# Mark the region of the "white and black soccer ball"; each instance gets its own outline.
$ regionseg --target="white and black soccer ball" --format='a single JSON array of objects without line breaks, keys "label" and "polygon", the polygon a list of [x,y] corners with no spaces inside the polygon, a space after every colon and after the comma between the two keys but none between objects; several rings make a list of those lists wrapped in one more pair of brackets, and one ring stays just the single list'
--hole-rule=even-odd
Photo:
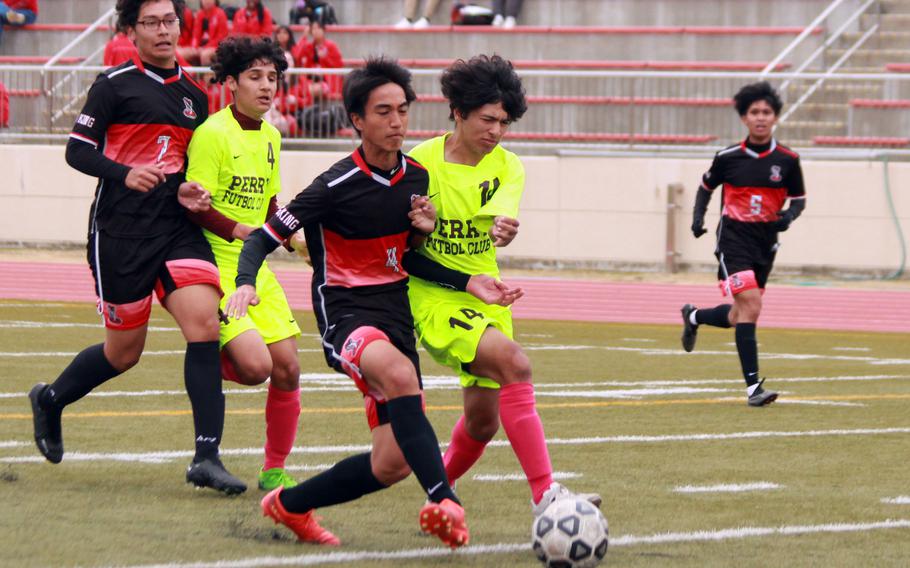
[{"label": "white and black soccer ball", "polygon": [[608,548],[608,522],[599,509],[584,499],[572,497],[555,501],[549,505],[541,515],[536,518],[532,526],[532,547],[539,560],[549,568],[590,568],[598,565],[605,556]]}]

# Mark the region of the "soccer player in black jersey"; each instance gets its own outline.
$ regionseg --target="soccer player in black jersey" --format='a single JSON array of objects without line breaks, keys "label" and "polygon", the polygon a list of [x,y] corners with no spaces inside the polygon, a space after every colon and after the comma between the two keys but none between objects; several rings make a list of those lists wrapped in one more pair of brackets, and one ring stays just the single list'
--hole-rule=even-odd
[{"label": "soccer player in black jersey", "polygon": [[401,263],[403,254],[435,229],[435,211],[426,196],[429,179],[426,169],[400,151],[407,127],[409,107],[416,97],[410,83],[410,73],[391,60],[371,58],[364,68],[353,71],[344,81],[344,107],[361,139],[361,147],[322,174],[245,241],[238,263],[237,288],[225,307],[229,317],[241,317],[256,299],[255,278],[265,256],[301,227],[304,231],[314,270],[312,288],[313,304],[328,365],[352,378],[363,395],[372,436],[372,451],[344,459],[328,470],[290,489],[278,488],[262,500],[263,513],[293,529],[300,540],[331,545],[339,544],[338,538],[315,523],[314,509],[343,503],[390,486],[414,472],[429,499],[420,512],[420,528],[454,549],[468,543],[469,535],[462,506],[448,483],[435,433],[425,415],[422,388],[407,289],[408,275]]},{"label": "soccer player in black jersey", "polygon": [[[192,405],[195,431],[195,456],[186,474],[186,481],[232,494],[243,492],[247,486],[226,471],[218,456],[224,421],[224,399],[221,386],[218,307],[220,296],[219,276],[211,250],[198,227],[189,222],[178,198],[178,189],[184,184],[186,149],[194,129],[207,118],[206,93],[176,64],[175,51],[184,3],[179,0],[117,0],[118,24],[136,45],[139,57],[101,73],[94,83],[71,134],[66,151],[67,162],[82,173],[99,178],[90,218],[88,260],[95,280],[98,304],[106,329],[105,342],[84,349],[50,386],[39,382],[29,393],[34,416],[35,441],[42,454],[54,464],[63,458],[61,411],[99,386],[137,364],[145,344],[153,292],[176,320],[187,342],[184,370],[185,385]],[[190,190],[187,203],[194,201]]]},{"label": "soccer player in black jersey", "polygon": [[[778,246],[778,233],[786,230],[805,208],[805,192],[799,158],[795,152],[777,143],[773,136],[773,128],[782,107],[778,94],[766,81],[744,86],[734,97],[734,105],[748,131],[747,139],[717,153],[709,171],[705,173],[696,197],[691,229],[696,239],[706,233],[704,217],[714,189],[722,185],[722,216],[717,228],[716,256],[719,262],[718,277],[723,295],[733,295],[733,304],[722,304],[710,309],[698,309],[689,303],[682,307],[683,326],[682,345],[686,352],[693,351],[699,324],[725,328],[735,327],[735,340],[747,389],[747,401],[750,406],[764,406],[776,400],[777,393],[763,388],[759,375],[756,326],[762,307],[762,294],[771,271]],[[789,198],[789,208],[783,208]]]}]

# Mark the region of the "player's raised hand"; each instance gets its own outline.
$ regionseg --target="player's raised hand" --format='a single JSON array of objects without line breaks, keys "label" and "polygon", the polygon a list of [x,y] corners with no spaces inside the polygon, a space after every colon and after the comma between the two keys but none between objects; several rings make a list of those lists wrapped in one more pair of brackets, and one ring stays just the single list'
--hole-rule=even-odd
[{"label": "player's raised hand", "polygon": [[303,235],[302,236],[299,231],[293,234],[288,240],[290,247],[295,251],[297,255],[305,261],[308,265],[312,266],[312,260],[309,253],[306,241]]},{"label": "player's raised hand", "polygon": [[432,233],[435,229],[436,217],[436,212],[435,207],[430,201],[428,196],[420,196],[412,200],[411,205],[411,211],[407,214],[411,220],[412,227],[418,232],[425,235]]},{"label": "player's raised hand", "polygon": [[484,274],[480,274],[471,276],[466,287],[466,291],[486,304],[509,306],[525,294],[521,288],[511,288],[501,281]]},{"label": "player's raised hand", "polygon": [[128,173],[125,180],[125,185],[130,189],[142,192],[147,192],[165,181],[166,177],[162,169],[157,166],[151,165],[149,166],[137,166],[132,168]]},{"label": "player's raised hand", "polygon": [[256,306],[259,302],[259,297],[257,296],[255,287],[251,285],[243,285],[238,287],[228,300],[224,311],[228,317],[232,317],[235,319],[239,319],[245,316],[249,306]]},{"label": "player's raised hand", "polygon": [[490,236],[493,242],[493,246],[500,247],[504,247],[511,243],[513,239],[517,236],[519,224],[518,219],[502,216],[495,216],[493,224],[490,230]]},{"label": "player's raised hand", "polygon": [[177,196],[180,205],[194,213],[207,211],[211,204],[211,195],[202,185],[197,182],[184,182],[179,186]]}]

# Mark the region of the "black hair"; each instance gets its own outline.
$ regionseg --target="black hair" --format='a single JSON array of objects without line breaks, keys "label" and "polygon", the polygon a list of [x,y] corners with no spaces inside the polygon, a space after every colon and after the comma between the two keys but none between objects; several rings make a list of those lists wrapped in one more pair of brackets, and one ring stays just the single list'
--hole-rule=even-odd
[{"label": "black hair", "polygon": [[247,36],[229,36],[220,43],[216,50],[212,67],[213,76],[212,83],[224,83],[228,75],[239,80],[239,75],[249,68],[257,61],[264,61],[274,64],[280,78],[288,66],[283,50],[269,38],[263,38]]},{"label": "black hair", "polygon": [[450,120],[454,120],[454,114],[456,109],[462,117],[466,117],[473,111],[487,104],[501,103],[511,122],[517,120],[527,111],[527,102],[521,80],[516,73],[511,62],[499,56],[476,55],[467,61],[460,59],[451,64],[443,73],[441,80],[442,91],[450,106]]},{"label": "black hair", "polygon": [[289,37],[289,49],[293,49],[296,44],[296,39],[292,29],[286,25],[278,25],[273,33],[273,39],[277,46],[278,43],[277,40],[277,34],[279,30],[284,30],[288,33]]},{"label": "black hair", "polygon": [[411,73],[406,69],[398,64],[397,60],[381,56],[367,59],[365,66],[351,71],[344,80],[343,93],[343,100],[346,114],[350,119],[351,115],[356,114],[363,117],[370,94],[373,90],[388,83],[395,83],[404,90],[406,100],[409,104],[416,100],[416,94],[411,84]]},{"label": "black hair", "polygon": [[745,116],[753,103],[763,100],[766,101],[772,109],[775,115],[779,115],[782,108],[783,104],[777,91],[766,81],[745,85],[737,92],[733,99],[735,108],[740,116]]},{"label": "black hair", "polygon": [[256,8],[258,21],[261,25],[262,24],[264,17],[264,7],[261,1],[261,0],[257,3]]},{"label": "black hair", "polygon": [[[124,30],[128,27],[135,27],[137,22],[142,5],[153,0],[117,0],[115,8],[117,16],[116,27]],[[171,0],[175,12],[180,20],[182,25],[184,24],[183,19],[185,4],[185,0]]]}]

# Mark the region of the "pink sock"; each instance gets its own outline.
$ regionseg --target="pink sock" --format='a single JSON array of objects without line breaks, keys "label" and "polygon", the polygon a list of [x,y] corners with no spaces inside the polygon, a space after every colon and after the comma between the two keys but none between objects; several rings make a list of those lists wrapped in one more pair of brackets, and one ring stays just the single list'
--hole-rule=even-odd
[{"label": "pink sock", "polygon": [[293,391],[282,391],[270,384],[268,390],[265,413],[266,423],[266,436],[264,470],[275,468],[284,468],[285,461],[293,446],[296,437],[300,412],[300,392],[299,388]]},{"label": "pink sock", "polygon": [[536,409],[533,384],[529,383],[514,383],[502,387],[500,391],[500,417],[502,425],[530,485],[534,504],[539,501],[552,482],[552,468],[541,421]]},{"label": "pink sock", "polygon": [[456,481],[476,463],[483,453],[487,443],[475,440],[468,433],[465,427],[465,416],[461,415],[452,432],[452,438],[443,458],[446,472],[450,485]]}]

